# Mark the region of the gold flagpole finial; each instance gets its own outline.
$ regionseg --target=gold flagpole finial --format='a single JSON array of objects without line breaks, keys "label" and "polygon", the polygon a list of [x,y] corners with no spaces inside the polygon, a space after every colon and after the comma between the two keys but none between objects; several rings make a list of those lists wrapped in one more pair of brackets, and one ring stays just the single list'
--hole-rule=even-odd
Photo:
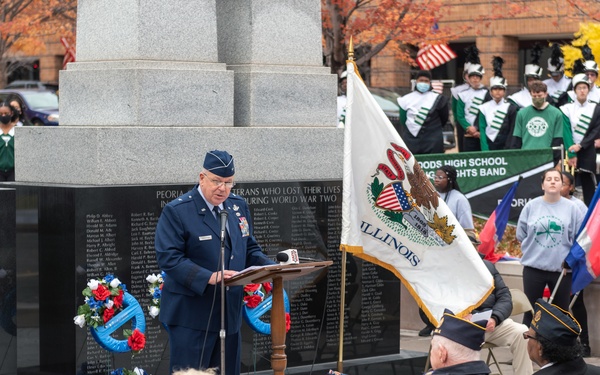
[{"label": "gold flagpole finial", "polygon": [[348,50],[348,60],[350,61],[354,61],[354,52],[353,41],[353,37],[351,36],[349,41]]}]

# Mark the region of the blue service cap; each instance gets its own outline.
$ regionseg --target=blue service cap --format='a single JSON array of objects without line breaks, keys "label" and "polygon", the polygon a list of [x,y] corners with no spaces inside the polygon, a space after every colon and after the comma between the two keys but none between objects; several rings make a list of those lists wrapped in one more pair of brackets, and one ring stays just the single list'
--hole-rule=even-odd
[{"label": "blue service cap", "polygon": [[485,340],[485,329],[488,321],[481,320],[483,321],[472,322],[455,316],[452,311],[445,309],[443,316],[438,327],[434,330],[433,334],[445,337],[452,341],[474,350],[480,350]]},{"label": "blue service cap", "polygon": [[233,157],[228,152],[224,151],[217,150],[213,150],[206,153],[205,159],[203,165],[204,169],[218,176],[223,177],[229,177],[233,176],[235,172],[234,167],[234,161]]}]

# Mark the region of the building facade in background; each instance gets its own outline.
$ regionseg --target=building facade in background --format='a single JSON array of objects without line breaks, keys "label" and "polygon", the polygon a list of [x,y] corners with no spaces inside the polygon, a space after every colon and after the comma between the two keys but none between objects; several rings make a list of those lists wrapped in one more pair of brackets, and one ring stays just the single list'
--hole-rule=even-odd
[{"label": "building facade in background", "polygon": [[[547,79],[547,62],[550,55],[550,43],[569,43],[573,38],[573,34],[579,30],[580,23],[592,21],[587,16],[575,17],[572,9],[565,0],[535,0],[514,2],[516,7],[520,3],[528,5],[515,15],[501,14],[493,12],[495,1],[469,0],[445,0],[443,19],[438,22],[440,29],[448,27],[456,31],[462,25],[472,25],[471,29],[457,38],[448,42],[450,46],[459,56],[450,62],[432,70],[434,79],[454,79],[458,84],[462,82],[462,74],[464,62],[464,49],[475,43],[480,51],[480,60],[486,71],[483,82],[488,85],[493,72],[491,63],[493,56],[501,56],[504,60],[503,73],[509,84],[508,91],[513,93],[523,86],[524,65],[530,62],[530,50],[537,41],[545,48],[539,63],[544,70],[543,79]],[[410,90],[410,74],[419,68],[410,66],[384,51],[371,60],[371,86],[386,88],[402,93]],[[492,12],[500,19],[475,22],[483,16],[492,16]]]}]

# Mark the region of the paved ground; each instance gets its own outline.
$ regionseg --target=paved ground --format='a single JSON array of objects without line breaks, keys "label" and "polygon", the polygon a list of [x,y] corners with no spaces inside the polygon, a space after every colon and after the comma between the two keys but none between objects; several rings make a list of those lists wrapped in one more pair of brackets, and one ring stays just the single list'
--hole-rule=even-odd
[{"label": "paved ground", "polygon": [[[406,350],[425,352],[428,352],[430,339],[426,337],[419,337],[417,331],[405,330],[401,330],[401,338],[400,343],[401,349]],[[500,364],[500,369],[504,375],[519,375],[514,373],[512,367],[509,363],[512,357],[508,348],[495,348],[494,353]],[[586,358],[586,362],[600,367],[600,358],[596,357]],[[493,365],[491,367],[492,373],[498,374],[497,368]],[[482,351],[487,357],[487,350]],[[534,364],[534,369],[538,369],[537,368]]]}]

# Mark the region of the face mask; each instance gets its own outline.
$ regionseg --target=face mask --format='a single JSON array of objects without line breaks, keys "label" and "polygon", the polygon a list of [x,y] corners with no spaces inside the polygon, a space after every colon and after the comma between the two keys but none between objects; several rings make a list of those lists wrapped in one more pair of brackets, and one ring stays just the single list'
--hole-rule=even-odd
[{"label": "face mask", "polygon": [[545,98],[532,98],[532,103],[535,107],[540,108],[543,104],[545,102]]},{"label": "face mask", "polygon": [[0,122],[5,125],[9,124],[11,121],[11,115],[2,115],[4,116],[0,116]]},{"label": "face mask", "polygon": [[422,82],[418,82],[417,84],[416,82],[416,87],[417,91],[421,92],[422,93],[429,91],[430,87],[431,86],[427,83]]}]

